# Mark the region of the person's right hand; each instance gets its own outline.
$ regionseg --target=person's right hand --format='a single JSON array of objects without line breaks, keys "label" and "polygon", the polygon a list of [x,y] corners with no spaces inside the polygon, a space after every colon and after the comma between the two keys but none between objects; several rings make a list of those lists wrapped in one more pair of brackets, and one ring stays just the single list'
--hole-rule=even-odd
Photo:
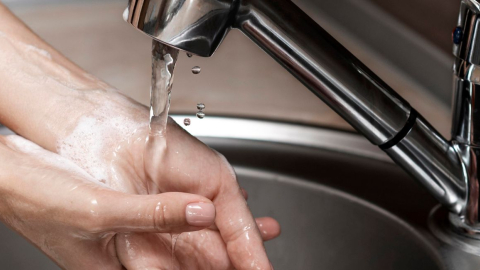
[{"label": "person's right hand", "polygon": [[[211,204],[211,201],[202,196],[183,193],[169,193],[154,195],[132,195],[114,191],[101,185],[74,163],[58,155],[48,151],[27,140],[17,136],[0,137],[0,158],[1,162],[0,177],[0,220],[28,239],[64,269],[124,269],[117,256],[115,245],[115,235],[119,232],[150,232],[193,231],[202,229],[213,224],[214,216],[202,220],[202,225],[192,226],[187,222],[186,207],[190,204]],[[173,215],[164,215],[163,208]]]}]

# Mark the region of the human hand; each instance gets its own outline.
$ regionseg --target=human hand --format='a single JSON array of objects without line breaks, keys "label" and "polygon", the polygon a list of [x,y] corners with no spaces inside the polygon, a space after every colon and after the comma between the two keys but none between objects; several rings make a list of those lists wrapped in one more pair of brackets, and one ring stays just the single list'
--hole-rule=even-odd
[{"label": "human hand", "polygon": [[[211,201],[201,196],[182,193],[168,193],[157,195],[133,195],[115,191],[99,183],[82,169],[69,160],[46,150],[18,136],[0,137],[0,158],[1,162],[0,177],[0,220],[25,237],[64,269],[124,269],[118,257],[125,255],[117,253],[116,238],[117,233],[130,232],[153,233],[157,232],[186,231],[198,230],[213,224],[213,217],[203,220],[202,226],[189,225],[185,211],[188,205],[204,204],[209,205]],[[158,209],[158,204],[168,211],[169,215]]]},{"label": "human hand", "polygon": [[[184,260],[190,265],[194,263],[196,268],[270,269],[269,263],[264,251],[260,234],[242,196],[234,175],[229,166],[222,157],[170,122],[167,135],[168,147],[157,150],[159,170],[145,171],[143,156],[148,128],[148,109],[124,97],[71,62],[33,33],[0,3],[0,55],[4,60],[0,66],[0,95],[0,121],[14,131],[52,152],[56,151],[84,169],[96,184],[125,193],[146,195],[152,193],[179,191],[203,195],[205,200],[212,200],[216,208],[215,225],[209,231],[202,231],[192,237],[193,241],[181,240],[189,234],[181,235],[176,253],[181,258],[180,249],[186,252],[189,247],[198,253]],[[9,179],[22,179],[23,171],[35,185],[23,187],[14,194],[19,205],[14,207],[3,206],[10,212],[5,221],[42,248],[41,235],[46,234],[49,227],[56,228],[55,222],[78,222],[67,207],[54,199],[69,201],[70,197],[61,187],[56,191],[42,190],[57,178],[68,179],[70,172],[64,172],[62,177],[56,176],[54,168],[52,174],[44,173],[47,180],[35,181],[35,170],[28,169],[18,160],[12,162],[8,153],[4,158],[17,174]],[[61,265],[68,265],[70,269],[95,269],[83,253],[78,256],[70,256],[69,249],[78,251],[67,236],[54,241],[56,247],[43,250]],[[125,266],[141,267],[140,260],[145,260],[155,266],[166,262],[152,250],[160,245],[161,241],[152,240],[151,250],[144,246],[133,257],[123,250]],[[35,216],[44,226],[35,230],[28,217],[30,213],[19,206],[30,200],[30,193],[38,204],[49,202]],[[261,221],[265,238],[271,238],[279,233],[278,224],[270,218]],[[99,252],[92,257],[107,267],[108,263],[103,263],[104,252],[98,249],[98,236],[91,247],[82,243],[83,250],[87,254]],[[165,216],[185,221],[185,208]],[[171,221],[168,231],[188,231],[187,227]],[[110,211],[118,214],[115,194],[109,197]],[[211,241],[201,241],[203,232],[213,236]],[[114,245],[104,239],[102,243],[110,248]],[[79,201],[83,200],[80,193],[72,193]],[[64,212],[66,217],[59,219],[47,214],[54,213],[61,218]],[[15,186],[8,188],[11,183],[4,183],[7,189],[17,190]],[[196,265],[195,258],[208,263]],[[136,216],[141,209],[130,208]],[[122,249],[119,235],[117,249]],[[60,239],[66,240],[63,251]],[[217,251],[212,256],[208,255],[211,250]],[[126,232],[131,231],[124,228],[117,231]],[[51,217],[51,222],[41,219]],[[153,201],[157,196],[148,195]],[[115,230],[107,236],[116,235]],[[119,218],[117,226],[122,226]],[[20,193],[25,189],[29,193]],[[144,220],[141,213],[139,219]],[[206,244],[199,248],[200,243]],[[144,197],[129,197],[139,199]]]},{"label": "human hand", "polygon": [[[128,269],[272,269],[263,247],[263,241],[277,236],[280,230],[277,222],[270,218],[259,219],[263,234],[263,239],[249,210],[236,180],[235,173],[223,156],[206,146],[190,135],[170,119],[165,137],[156,137],[145,143],[148,133],[148,110],[113,92],[109,92],[102,105],[92,112],[79,119],[77,125],[66,137],[59,140],[58,152],[68,158],[74,160],[98,180],[119,191],[136,194],[167,194],[171,192],[183,192],[201,195],[213,202],[216,210],[215,226],[196,232],[183,233],[178,238],[174,252],[175,260],[172,260],[172,247],[170,234],[117,234],[116,241],[119,258],[124,266]],[[144,160],[147,145],[152,148],[154,155],[149,160]],[[182,232],[181,227],[176,233]]]}]

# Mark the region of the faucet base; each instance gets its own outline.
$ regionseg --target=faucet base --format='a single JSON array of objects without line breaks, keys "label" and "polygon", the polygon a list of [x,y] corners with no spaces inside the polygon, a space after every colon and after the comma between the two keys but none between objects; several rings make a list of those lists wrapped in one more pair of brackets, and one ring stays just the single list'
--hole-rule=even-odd
[{"label": "faucet base", "polygon": [[464,218],[459,216],[452,213],[449,213],[449,214],[448,218],[451,225],[455,230],[457,233],[466,235],[467,236],[480,241],[480,227],[476,226],[471,226],[466,223]]},{"label": "faucet base", "polygon": [[459,216],[451,213],[442,206],[439,205],[432,209],[429,216],[428,225],[433,235],[442,242],[451,246],[456,249],[459,249],[465,252],[479,256],[480,256],[480,230],[472,228],[468,229]]}]

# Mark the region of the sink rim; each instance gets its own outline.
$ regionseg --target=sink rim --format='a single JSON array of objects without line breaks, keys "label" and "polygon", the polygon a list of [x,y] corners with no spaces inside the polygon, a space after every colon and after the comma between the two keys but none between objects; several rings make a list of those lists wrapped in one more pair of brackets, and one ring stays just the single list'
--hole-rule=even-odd
[{"label": "sink rim", "polygon": [[183,126],[183,119],[188,118],[193,118],[192,116],[183,114],[172,114],[171,116],[174,121],[192,135],[201,138],[215,138],[234,139],[267,142],[301,146],[327,150],[354,155],[389,163],[393,163],[389,157],[376,146],[371,143],[365,138],[359,134],[354,132],[336,129],[329,127],[309,125],[271,120],[257,119],[241,117],[219,116],[208,116],[201,120],[197,119],[193,119],[192,124],[188,126]]}]

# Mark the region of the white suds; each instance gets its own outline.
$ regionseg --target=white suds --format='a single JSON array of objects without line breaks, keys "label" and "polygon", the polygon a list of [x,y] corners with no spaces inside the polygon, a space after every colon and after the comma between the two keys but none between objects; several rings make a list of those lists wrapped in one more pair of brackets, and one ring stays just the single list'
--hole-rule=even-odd
[{"label": "white suds", "polygon": [[93,178],[84,170],[76,164],[70,160],[63,157],[57,154],[50,152],[46,150],[34,143],[19,136],[15,135],[11,135],[5,137],[7,145],[19,151],[29,155],[33,156],[54,167],[66,170],[76,174],[89,181],[95,182]]},{"label": "white suds", "polygon": [[58,153],[64,157],[72,160],[86,171],[99,182],[104,183],[113,188],[116,183],[111,183],[110,180],[116,178],[115,170],[112,171],[110,163],[112,158],[115,154],[115,150],[121,143],[126,141],[134,134],[136,130],[146,124],[132,121],[130,117],[125,116],[118,112],[118,106],[111,101],[107,101],[95,110],[93,114],[88,116],[84,116],[80,118],[74,130],[64,139],[58,142],[57,147]]},{"label": "white suds", "polygon": [[26,51],[29,52],[34,52],[43,56],[49,59],[50,61],[52,58],[52,57],[50,53],[44,50],[38,48],[32,45],[25,44]]}]

